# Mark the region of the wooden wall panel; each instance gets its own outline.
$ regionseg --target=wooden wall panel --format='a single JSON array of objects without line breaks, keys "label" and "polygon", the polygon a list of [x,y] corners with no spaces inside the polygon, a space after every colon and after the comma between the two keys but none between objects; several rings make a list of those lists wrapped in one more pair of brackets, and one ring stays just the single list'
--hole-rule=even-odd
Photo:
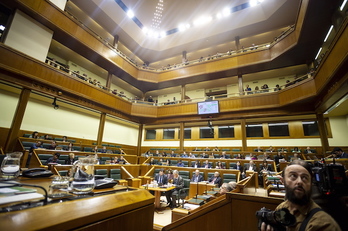
[{"label": "wooden wall panel", "polygon": [[241,100],[241,105],[243,109],[257,108],[272,107],[270,106],[274,107],[278,105],[279,105],[278,94],[276,93],[268,93],[266,94],[259,94],[246,97],[243,97]]},{"label": "wooden wall panel", "polygon": [[220,112],[226,112],[236,110],[240,110],[241,108],[241,104],[242,100],[238,97],[239,98],[235,97],[237,98],[231,98],[224,100],[220,100],[219,103],[220,108]]},{"label": "wooden wall panel", "polygon": [[311,97],[316,95],[316,90],[314,81],[312,78],[303,81],[299,83],[294,86],[290,86],[284,90],[279,92],[279,101],[280,105],[283,105],[298,101],[307,98]]},{"label": "wooden wall panel", "polygon": [[304,135],[302,123],[301,121],[291,121],[287,124],[289,125],[289,129],[290,137],[295,138],[304,137]]},{"label": "wooden wall panel", "polygon": [[133,116],[150,117],[157,117],[157,107],[150,105],[137,104],[133,104],[132,106],[131,113]]}]

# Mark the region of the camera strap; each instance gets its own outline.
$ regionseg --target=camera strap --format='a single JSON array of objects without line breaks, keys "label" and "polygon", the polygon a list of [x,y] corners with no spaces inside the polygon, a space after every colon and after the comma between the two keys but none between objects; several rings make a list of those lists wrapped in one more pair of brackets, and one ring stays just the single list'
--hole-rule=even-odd
[{"label": "camera strap", "polygon": [[306,227],[309,221],[315,213],[320,212],[318,211],[322,211],[322,209],[320,208],[315,208],[311,210],[305,219],[302,223],[300,227],[299,231],[305,231],[306,229]]}]

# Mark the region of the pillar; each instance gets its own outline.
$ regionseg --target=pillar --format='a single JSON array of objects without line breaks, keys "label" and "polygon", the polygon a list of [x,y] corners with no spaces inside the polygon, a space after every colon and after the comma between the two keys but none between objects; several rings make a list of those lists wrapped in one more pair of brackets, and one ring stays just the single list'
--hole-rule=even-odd
[{"label": "pillar", "polygon": [[5,143],[4,151],[6,152],[10,152],[14,150],[17,140],[17,139],[23,119],[24,115],[31,91],[30,89],[23,88],[21,92],[17,106],[12,122],[7,139]]},{"label": "pillar", "polygon": [[181,152],[185,151],[183,150],[184,148],[184,122],[180,122],[180,131],[179,135],[180,133],[179,141],[180,139],[179,147]]},{"label": "pillar", "polygon": [[139,126],[138,133],[138,137],[137,152],[137,156],[141,156],[141,146],[142,142],[143,130],[143,124],[140,124]]},{"label": "pillar", "polygon": [[239,94],[242,95],[243,95],[244,91],[243,90],[243,82],[242,75],[238,75],[238,84]]},{"label": "pillar", "polygon": [[100,117],[100,121],[99,126],[97,140],[97,145],[101,145],[103,139],[104,127],[105,127],[106,113],[101,113]]},{"label": "pillar", "polygon": [[316,114],[317,119],[318,123],[318,126],[320,138],[322,147],[322,151],[325,156],[325,152],[330,150],[329,147],[329,145],[327,133],[325,124],[325,120],[323,115],[321,112],[320,114]]},{"label": "pillar", "polygon": [[246,121],[245,119],[241,119],[241,128],[242,144],[242,149],[243,151],[247,151],[247,144],[246,129]]}]

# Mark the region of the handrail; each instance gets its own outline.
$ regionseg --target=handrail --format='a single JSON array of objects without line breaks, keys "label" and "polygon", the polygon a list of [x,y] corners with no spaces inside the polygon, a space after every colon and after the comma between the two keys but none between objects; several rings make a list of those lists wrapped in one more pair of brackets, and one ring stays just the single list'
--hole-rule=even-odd
[{"label": "handrail", "polygon": [[134,177],[135,176],[132,176],[122,165],[121,168],[132,180]]}]

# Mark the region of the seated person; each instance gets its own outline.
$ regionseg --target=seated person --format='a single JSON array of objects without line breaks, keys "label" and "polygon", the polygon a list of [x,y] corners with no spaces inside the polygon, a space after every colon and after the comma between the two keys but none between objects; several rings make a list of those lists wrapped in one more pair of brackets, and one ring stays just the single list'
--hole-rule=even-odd
[{"label": "seated person", "polygon": [[123,156],[121,156],[117,159],[117,163],[120,164],[125,164],[126,162]]},{"label": "seated person", "polygon": [[255,163],[251,160],[250,161],[248,165],[247,163],[245,170],[247,171],[248,170],[253,171],[257,171],[257,168]]},{"label": "seated person", "polygon": [[220,157],[220,159],[227,159],[226,153],[227,152],[223,151]]},{"label": "seated person", "polygon": [[241,179],[245,178],[245,175],[244,168],[241,164],[240,161],[237,161],[236,166],[233,168],[239,170],[241,175]]},{"label": "seated person", "polygon": [[263,161],[262,165],[259,172],[259,183],[262,187],[263,185],[263,173],[267,173],[271,171],[271,167],[268,165],[267,161]]},{"label": "seated person", "polygon": [[185,151],[184,151],[182,155],[180,156],[183,158],[188,158],[188,156]]},{"label": "seated person", "polygon": [[107,151],[106,146],[102,146],[104,147],[102,148],[101,153],[106,153]]},{"label": "seated person", "polygon": [[255,149],[253,150],[256,152],[263,152],[263,149],[259,146]]},{"label": "seated person", "polygon": [[196,158],[196,157],[193,153],[189,153],[189,158]]},{"label": "seated person", "polygon": [[315,150],[313,150],[309,147],[308,147],[304,150],[304,154],[316,153],[315,152]]},{"label": "seated person", "polygon": [[222,183],[222,180],[220,176],[219,172],[215,172],[213,176],[210,177],[208,181],[209,181],[210,184],[214,184],[218,186],[216,187],[220,187]]},{"label": "seated person", "polygon": [[157,173],[154,179],[156,182],[157,180],[157,182],[159,186],[164,185],[166,185],[168,183],[168,179],[166,175],[164,174],[164,170],[162,169],[161,168],[158,174]]},{"label": "seated person", "polygon": [[177,167],[185,167],[185,166],[182,162],[182,160],[179,160],[177,164]]},{"label": "seated person", "polygon": [[68,140],[67,136],[63,136],[62,138],[62,142],[68,142]]},{"label": "seated person", "polygon": [[211,168],[212,167],[208,160],[205,160],[202,166],[202,168]]},{"label": "seated person", "polygon": [[32,145],[29,151],[31,154],[35,148],[36,149],[43,147],[42,146],[42,142],[40,141],[38,141]]},{"label": "seated person", "polygon": [[218,161],[216,164],[216,169],[226,169],[226,167],[222,162]]},{"label": "seated person", "polygon": [[73,143],[71,142],[69,142],[68,147],[63,150],[68,151],[74,151],[73,147]]},{"label": "seated person", "polygon": [[177,170],[174,170],[173,173],[173,184],[175,185],[175,189],[171,190],[166,192],[167,203],[168,203],[171,209],[175,208],[177,207],[176,203],[179,190],[183,188],[184,186],[184,181],[183,179],[179,174]]},{"label": "seated person", "polygon": [[72,164],[76,161],[75,157],[75,154],[73,153],[69,153],[69,157],[66,161],[65,159],[65,164],[68,165],[74,165]]},{"label": "seated person", "polygon": [[47,133],[45,136],[44,134],[44,139],[47,140],[52,140],[52,139]]},{"label": "seated person", "polygon": [[210,151],[210,149],[211,148],[207,147],[202,151]]},{"label": "seated person", "polygon": [[37,131],[34,131],[29,137],[29,138],[38,139],[40,138]]},{"label": "seated person", "polygon": [[55,153],[52,157],[48,158],[45,164],[47,165],[54,164],[58,164],[59,156],[60,158],[60,153]]},{"label": "seated person", "polygon": [[51,145],[46,149],[55,150],[57,147],[56,141],[52,141]]},{"label": "seated person", "polygon": [[156,163],[155,159],[152,157],[149,163],[149,165],[155,165]]},{"label": "seated person", "polygon": [[219,152],[220,151],[218,147],[217,146],[212,150],[215,152]]},{"label": "seated person", "polygon": [[299,156],[298,158],[298,153],[294,153],[294,156],[290,159],[290,163],[291,162],[295,160],[300,160]]},{"label": "seated person", "polygon": [[200,166],[200,162],[198,161],[195,161],[191,162],[191,167],[195,168],[199,168]]},{"label": "seated person", "polygon": [[200,175],[200,171],[197,169],[195,172],[195,173],[191,179],[191,182],[200,182],[204,180],[202,175]]}]

